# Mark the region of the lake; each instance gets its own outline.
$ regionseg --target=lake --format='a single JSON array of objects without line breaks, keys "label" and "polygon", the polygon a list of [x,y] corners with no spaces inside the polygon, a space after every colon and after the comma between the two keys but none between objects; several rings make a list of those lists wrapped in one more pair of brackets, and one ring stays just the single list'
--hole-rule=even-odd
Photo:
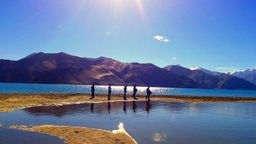
[{"label": "lake", "polygon": [[[90,86],[88,85],[73,85],[51,84],[29,84],[7,83],[0,83],[0,93],[25,93],[29,94],[36,93],[90,93]],[[256,91],[254,90],[227,90],[205,89],[201,89],[179,88],[173,88],[155,87],[151,87],[153,94],[162,95],[184,95],[205,96],[232,96],[232,97],[236,96],[243,97],[256,97]],[[122,94],[123,92],[123,86],[112,86],[112,93],[118,94]],[[96,93],[105,94],[107,93],[107,86],[96,86]],[[146,87],[138,87],[138,93],[140,94],[144,94],[145,92]],[[132,87],[128,87],[128,93],[132,93]]]},{"label": "lake", "polygon": [[[119,122],[123,122],[127,131],[134,137],[139,144],[153,144],[157,143],[166,144],[223,144],[231,143],[240,144],[251,144],[256,143],[256,103],[199,103],[153,102],[149,104],[142,102],[120,102],[108,103],[88,104],[68,105],[64,106],[36,107],[5,113],[0,113],[0,122],[2,126],[0,129],[0,143],[9,144],[14,144],[7,140],[19,140],[20,144],[27,143],[33,144],[36,138],[40,138],[40,143],[52,141],[57,144],[61,143],[61,141],[52,137],[38,134],[33,136],[31,133],[16,131],[11,134],[7,135],[10,130],[5,128],[11,125],[41,125],[46,124],[90,127],[111,130],[116,129]],[[26,139],[22,139],[21,136],[30,136],[31,142]],[[3,132],[5,136],[2,135]]]}]

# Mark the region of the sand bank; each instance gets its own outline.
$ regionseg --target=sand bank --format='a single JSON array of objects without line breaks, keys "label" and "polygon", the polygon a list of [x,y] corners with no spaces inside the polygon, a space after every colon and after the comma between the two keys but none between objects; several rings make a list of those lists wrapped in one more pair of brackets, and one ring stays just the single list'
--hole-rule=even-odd
[{"label": "sand bank", "polygon": [[120,132],[116,133],[104,130],[91,128],[78,127],[62,126],[46,125],[29,127],[20,125],[22,126],[11,126],[10,128],[16,129],[33,132],[37,132],[47,134],[58,137],[64,140],[66,144],[137,144],[136,141],[127,134],[123,132]]},{"label": "sand bank", "polygon": [[[96,95],[95,99],[91,100],[90,99],[90,95],[88,94],[34,94],[0,94],[0,112],[8,112],[13,111],[17,109],[19,109],[37,106],[46,106],[63,105],[70,104],[91,103],[95,103],[108,102],[107,100],[107,96],[105,95]],[[155,95],[153,95],[151,99],[153,101],[174,102],[256,102],[256,98],[234,97],[213,97],[193,96],[173,96],[169,95],[167,96],[161,95],[162,96]],[[122,96],[123,95],[112,95],[111,100],[111,102],[122,101],[123,101]],[[138,95],[138,101],[145,101],[145,95]],[[128,99],[127,101],[133,101],[133,100],[129,94],[128,96],[127,95]]]}]

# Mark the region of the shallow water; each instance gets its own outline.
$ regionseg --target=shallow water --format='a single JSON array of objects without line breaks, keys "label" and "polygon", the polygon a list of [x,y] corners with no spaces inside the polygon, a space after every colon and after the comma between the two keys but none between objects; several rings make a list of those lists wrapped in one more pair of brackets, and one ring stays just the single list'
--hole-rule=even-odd
[{"label": "shallow water", "polygon": [[[90,93],[90,86],[88,85],[72,85],[50,84],[28,84],[8,83],[0,83],[0,93],[29,93],[27,94],[36,93],[86,93]],[[153,94],[162,95],[183,95],[204,96],[227,96],[252,97],[256,97],[256,90],[227,90],[205,89],[201,89],[179,88],[173,88],[155,87],[151,87]],[[112,93],[117,94],[123,94],[123,86],[112,86]],[[107,93],[107,86],[96,86],[96,93],[105,94]],[[138,89],[138,93],[141,94],[145,94],[145,91],[146,87],[137,87]],[[131,86],[126,90],[131,94],[132,92],[132,87]]]},{"label": "shallow water", "polygon": [[75,126],[90,127],[111,130],[116,129],[118,122],[123,122],[127,131],[141,144],[151,144],[156,143],[171,144],[224,144],[228,143],[245,144],[249,144],[256,143],[256,103],[176,103],[154,102],[147,104],[144,102],[115,102],[113,103],[89,104],[69,105],[65,106],[39,107],[29,108],[22,110],[18,110],[14,112],[4,113],[0,113],[0,123],[5,127],[18,124],[35,125],[49,124]]},{"label": "shallow water", "polygon": [[39,133],[25,132],[17,130],[10,129],[4,128],[0,128],[0,144],[63,144],[64,142],[64,141],[56,137],[51,136],[44,134]]}]

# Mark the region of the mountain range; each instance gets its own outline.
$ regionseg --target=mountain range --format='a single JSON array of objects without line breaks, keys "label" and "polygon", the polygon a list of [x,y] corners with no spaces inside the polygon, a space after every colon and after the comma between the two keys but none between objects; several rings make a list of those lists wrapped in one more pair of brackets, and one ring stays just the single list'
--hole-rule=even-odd
[{"label": "mountain range", "polygon": [[240,71],[232,73],[233,76],[237,76],[238,77],[246,80],[256,85],[256,69],[246,69],[248,70]]},{"label": "mountain range", "polygon": [[240,78],[235,74],[233,75],[215,72],[204,69],[190,69],[177,65],[172,65],[162,68],[150,63],[125,63],[109,58],[104,57],[94,58],[85,58],[74,56],[64,53],[51,53],[53,54],[39,52],[41,53],[34,53],[22,59],[16,61],[8,60],[0,60],[0,82],[30,83],[62,84],[99,84],[104,85],[109,84],[118,85],[122,85],[126,84],[131,85],[137,84],[143,86],[177,87],[182,88],[196,88],[219,89],[256,89],[256,85],[246,79]]}]

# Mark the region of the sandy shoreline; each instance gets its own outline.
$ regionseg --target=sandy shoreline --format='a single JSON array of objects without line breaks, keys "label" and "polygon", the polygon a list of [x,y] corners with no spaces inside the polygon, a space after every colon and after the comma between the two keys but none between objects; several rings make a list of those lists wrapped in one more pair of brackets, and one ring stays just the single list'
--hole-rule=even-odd
[{"label": "sandy shoreline", "polygon": [[12,126],[9,128],[16,129],[26,131],[43,133],[58,137],[59,138],[64,140],[66,144],[100,144],[98,143],[107,144],[137,144],[137,142],[131,137],[127,134],[123,133],[115,133],[108,131],[99,129],[80,127],[60,126],[49,125],[35,126],[29,127],[21,125],[17,125],[19,126]]},{"label": "sandy shoreline", "polygon": [[[0,94],[0,112],[8,112],[13,111],[17,109],[19,109],[37,106],[45,106],[64,105],[71,104],[92,103],[97,103],[108,102],[107,97],[106,95],[96,95],[95,99],[91,100],[90,99],[90,95],[88,94]],[[151,99],[151,101],[174,102],[256,102],[256,98],[236,97],[215,97],[193,96],[175,96],[153,95]],[[118,94],[114,95],[112,95],[111,100],[110,102],[123,101],[123,99],[122,95]],[[145,101],[145,95],[138,95],[138,101]],[[127,97],[127,101],[133,101],[133,100],[129,94]]]}]

